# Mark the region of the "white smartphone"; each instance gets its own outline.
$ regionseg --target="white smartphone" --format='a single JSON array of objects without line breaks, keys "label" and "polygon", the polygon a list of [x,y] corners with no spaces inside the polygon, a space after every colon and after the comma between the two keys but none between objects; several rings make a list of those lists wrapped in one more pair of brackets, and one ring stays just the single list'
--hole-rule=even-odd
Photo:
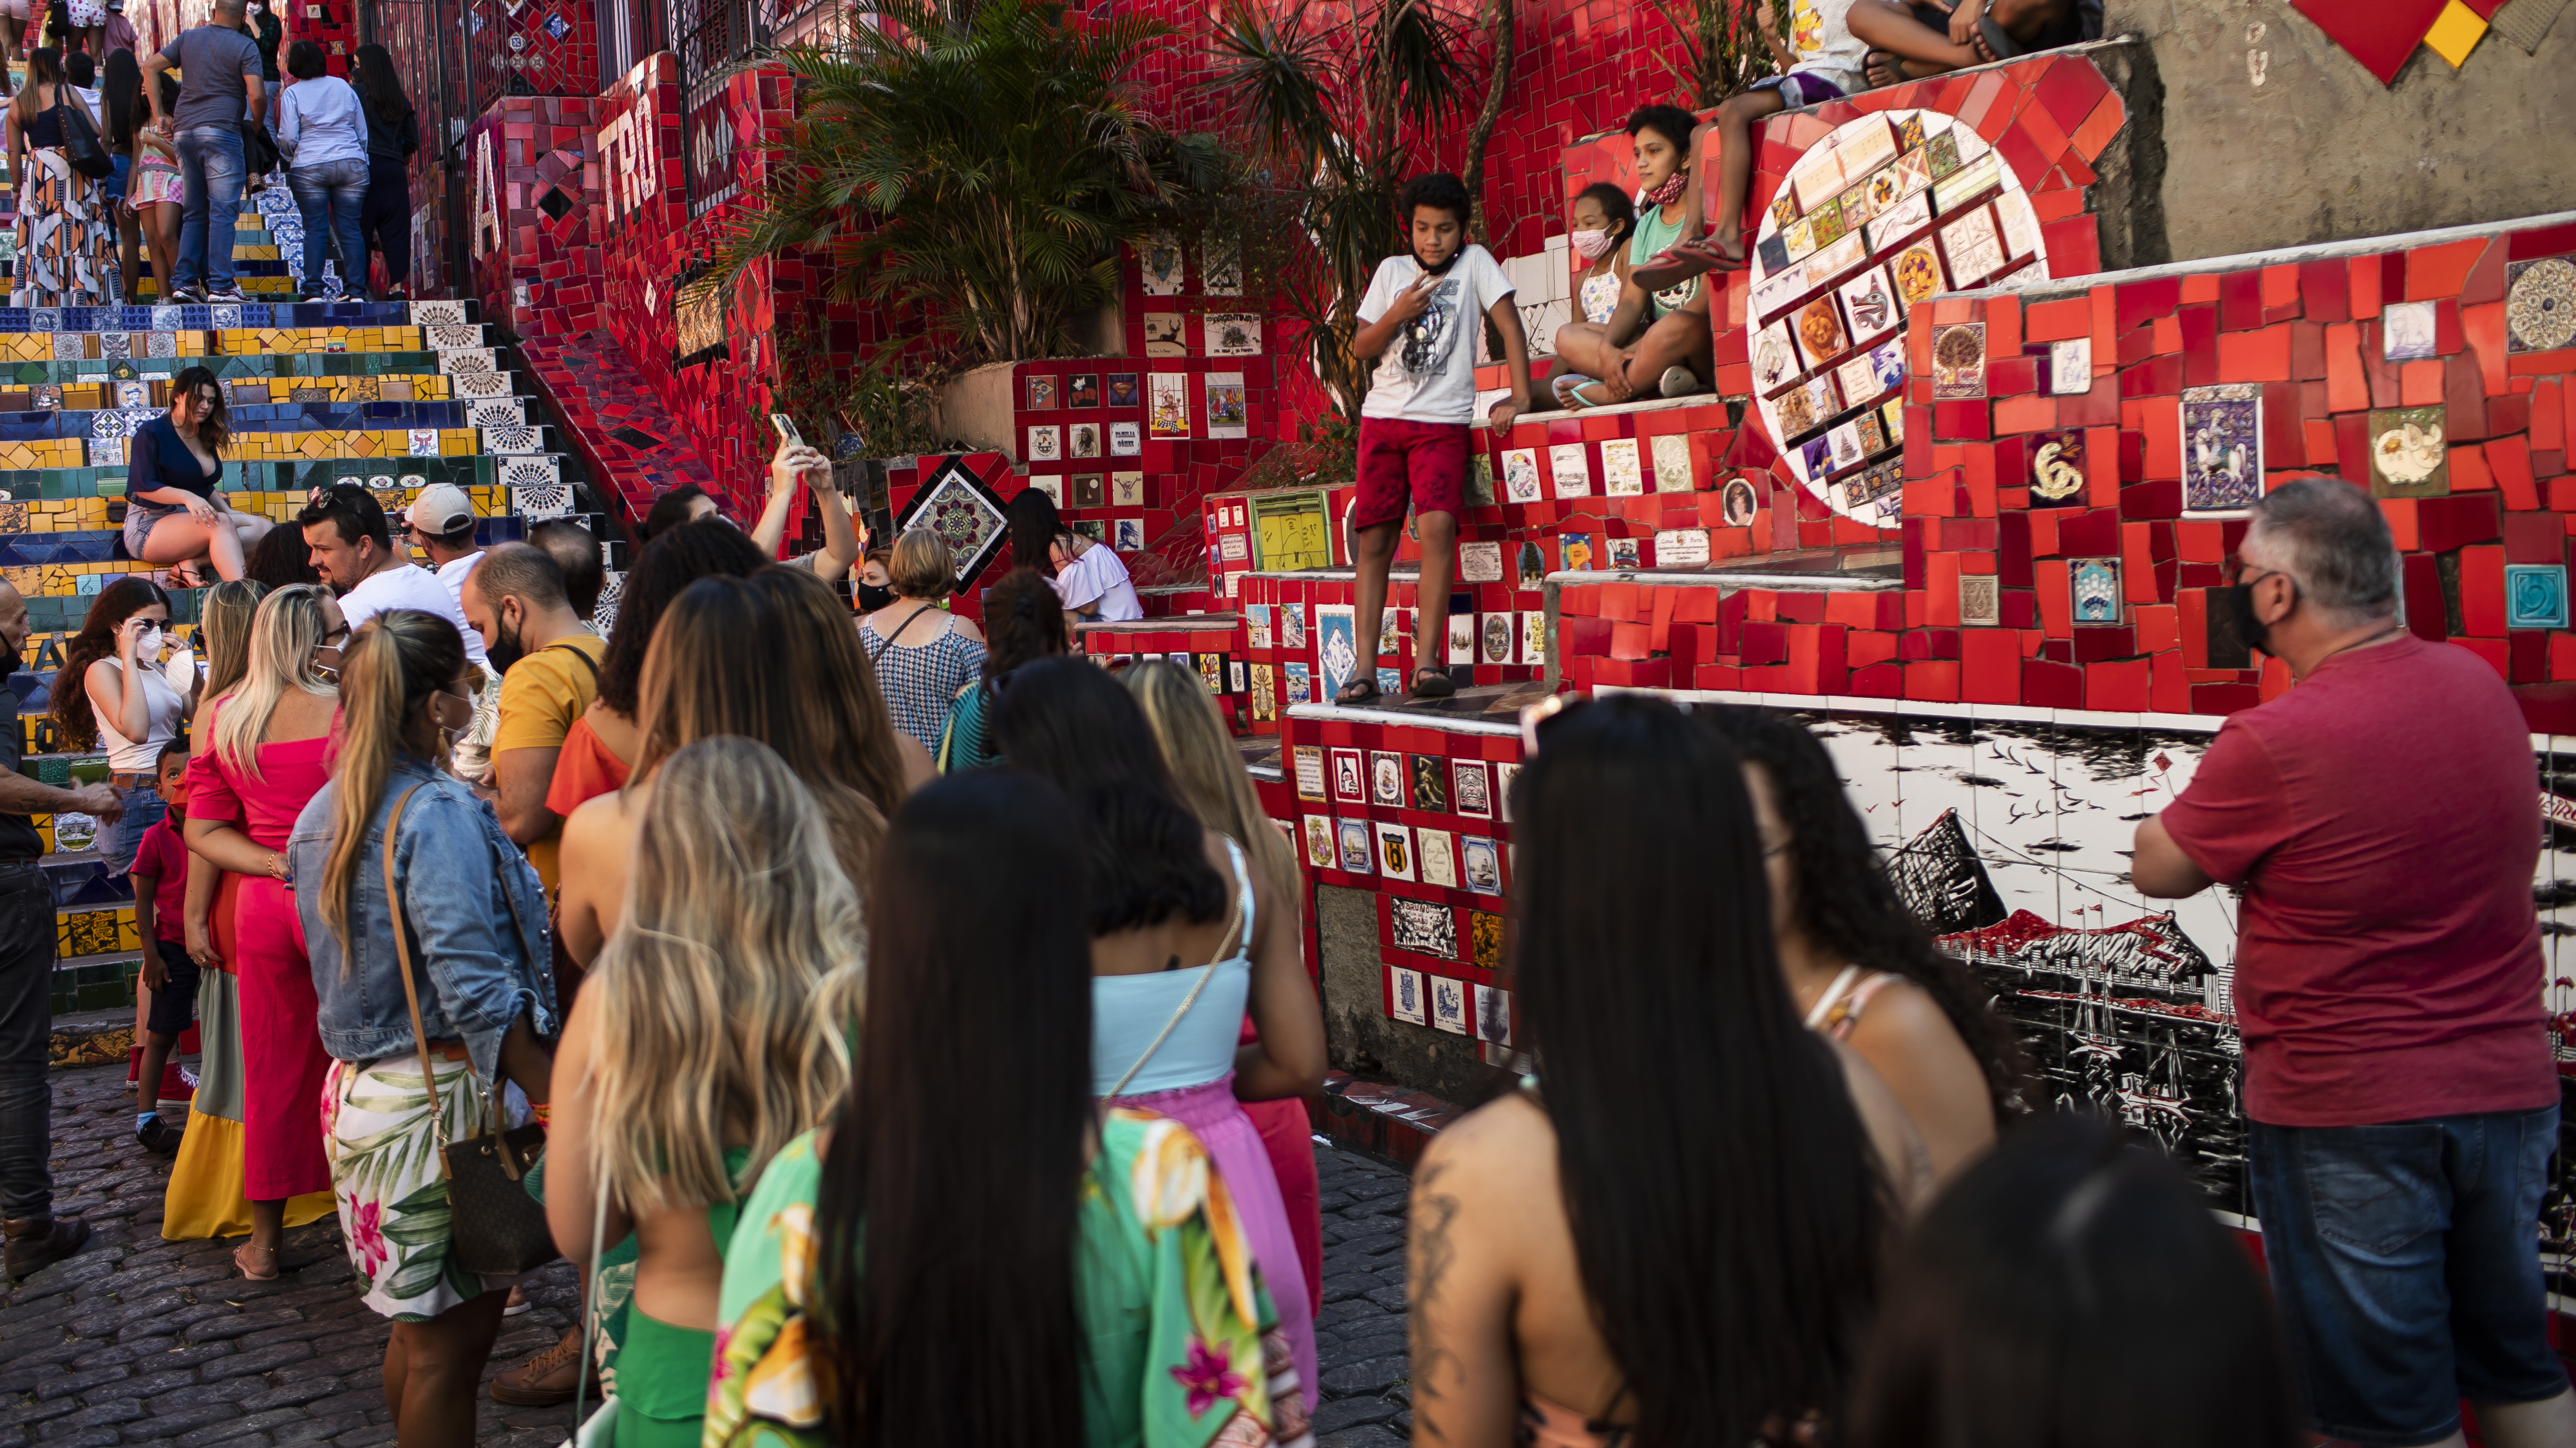
[{"label": "white smartphone", "polygon": [[771,413],[769,419],[785,445],[791,447],[800,447],[806,445],[798,428],[790,416],[782,413]]}]

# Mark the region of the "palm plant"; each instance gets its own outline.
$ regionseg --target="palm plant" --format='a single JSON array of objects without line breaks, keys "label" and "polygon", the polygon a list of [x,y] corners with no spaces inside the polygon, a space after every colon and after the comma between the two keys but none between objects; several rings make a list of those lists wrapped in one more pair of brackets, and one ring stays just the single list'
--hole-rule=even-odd
[{"label": "palm plant", "polygon": [[801,248],[830,265],[829,296],[915,313],[953,345],[961,364],[1055,356],[1068,350],[1067,320],[1117,297],[1120,248],[1167,226],[1193,197],[1227,184],[1229,161],[1214,139],[1171,132],[1136,108],[1125,84],[1130,71],[1170,27],[1138,17],[1069,22],[1062,0],[872,0],[834,44],[790,47],[775,57],[795,78],[801,114],[788,139],[770,153],[765,189],[735,217],[701,286],[731,297],[734,283],[755,260]]},{"label": "palm plant", "polygon": [[1748,88],[1752,82],[1777,72],[1777,61],[1763,39],[1758,19],[1769,0],[1655,0],[1656,7],[1674,28],[1678,44],[1658,57],[1678,86],[1690,96],[1692,107],[1705,110]]},{"label": "palm plant", "polygon": [[[1465,30],[1433,0],[1356,0],[1346,7],[1266,7],[1251,0],[1231,0],[1212,30],[1213,66],[1203,82],[1240,121],[1267,170],[1270,205],[1304,243],[1275,248],[1268,271],[1275,305],[1304,325],[1319,376],[1354,416],[1366,394],[1371,366],[1351,355],[1358,304],[1380,259],[1409,250],[1409,240],[1394,207],[1397,193],[1428,150],[1423,139],[1457,116],[1475,77],[1464,60]],[[1508,67],[1507,29],[1496,36]]]}]

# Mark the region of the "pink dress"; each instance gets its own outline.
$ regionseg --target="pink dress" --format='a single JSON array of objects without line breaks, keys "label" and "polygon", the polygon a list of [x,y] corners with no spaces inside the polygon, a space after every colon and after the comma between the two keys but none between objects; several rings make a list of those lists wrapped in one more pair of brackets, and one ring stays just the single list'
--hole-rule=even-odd
[{"label": "pink dress", "polygon": [[[267,876],[239,877],[230,967],[237,980],[244,1055],[244,1196],[251,1201],[270,1201],[333,1189],[323,1145],[320,1108],[330,1059],[318,1036],[318,1006],[294,897],[288,887]],[[188,763],[191,817],[237,824],[260,846],[282,852],[301,810],[327,782],[330,737],[258,745],[259,779],[238,775],[211,749]]]}]

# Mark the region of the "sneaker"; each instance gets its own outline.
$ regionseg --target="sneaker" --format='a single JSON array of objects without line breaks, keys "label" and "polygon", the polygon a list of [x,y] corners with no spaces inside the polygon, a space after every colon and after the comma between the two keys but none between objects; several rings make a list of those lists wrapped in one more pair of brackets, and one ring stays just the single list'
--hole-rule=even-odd
[{"label": "sneaker", "polygon": [[226,283],[205,292],[204,301],[209,304],[233,304],[244,303],[247,299],[236,283]]},{"label": "sneaker", "polygon": [[174,1156],[184,1140],[184,1129],[170,1125],[163,1117],[156,1113],[138,1126],[135,1133],[137,1140],[147,1151],[166,1156]]},{"label": "sneaker", "polygon": [[1658,390],[1661,396],[1667,398],[1677,398],[1710,391],[1687,367],[1677,365],[1667,368],[1659,380]]},{"label": "sneaker", "polygon": [[527,1298],[523,1286],[514,1284],[510,1289],[503,1313],[504,1317],[513,1317],[523,1315],[533,1309],[533,1303]]},{"label": "sneaker", "polygon": [[[574,1396],[577,1380],[582,1368],[582,1331],[577,1325],[555,1344],[536,1354],[516,1368],[496,1376],[489,1393],[495,1402],[518,1406],[543,1407],[569,1402]],[[594,1389],[597,1381],[595,1372],[590,1379]]]},{"label": "sneaker", "polygon": [[0,1248],[0,1269],[14,1283],[78,1252],[89,1240],[90,1228],[83,1220],[45,1217],[0,1221],[0,1237],[5,1237],[5,1248]]},{"label": "sneaker", "polygon": [[179,283],[171,287],[163,300],[166,305],[196,305],[205,303],[205,293],[199,285],[192,283]]}]

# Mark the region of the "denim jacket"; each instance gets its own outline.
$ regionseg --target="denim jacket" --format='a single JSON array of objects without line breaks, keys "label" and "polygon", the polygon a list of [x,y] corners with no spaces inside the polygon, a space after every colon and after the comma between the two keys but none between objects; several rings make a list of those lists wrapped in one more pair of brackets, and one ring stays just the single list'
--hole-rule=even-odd
[{"label": "denim jacket", "polygon": [[326,1050],[337,1060],[362,1062],[413,1053],[415,1048],[382,868],[385,823],[406,791],[419,784],[403,814],[394,859],[414,960],[421,973],[420,1002],[424,1028],[430,1041],[464,1040],[479,1078],[496,1081],[501,1039],[523,1012],[541,1037],[557,1033],[546,907],[537,874],[501,829],[493,810],[460,781],[409,755],[397,755],[372,822],[348,899],[354,938],[347,952],[321,914],[321,891],[339,780],[329,782],[300,812],[287,852],[319,1006],[319,1031]]}]

